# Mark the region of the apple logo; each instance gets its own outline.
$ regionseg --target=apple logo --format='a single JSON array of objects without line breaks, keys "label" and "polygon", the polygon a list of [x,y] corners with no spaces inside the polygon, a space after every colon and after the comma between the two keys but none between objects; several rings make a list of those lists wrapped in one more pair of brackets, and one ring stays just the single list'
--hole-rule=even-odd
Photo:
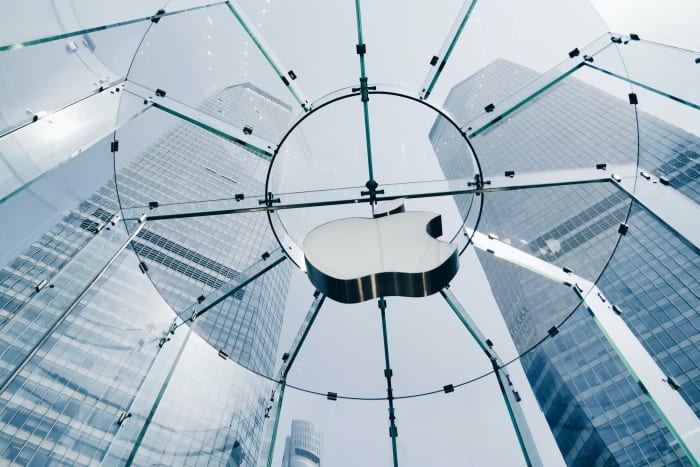
[{"label": "apple logo", "polygon": [[458,271],[459,261],[456,245],[435,239],[442,235],[441,215],[429,212],[414,211],[404,212],[403,199],[398,199],[378,207],[373,218],[348,218],[335,220],[317,227],[306,236],[303,245],[308,276],[313,285],[328,297],[343,303],[357,303],[384,296],[424,297],[437,292],[447,286]]}]

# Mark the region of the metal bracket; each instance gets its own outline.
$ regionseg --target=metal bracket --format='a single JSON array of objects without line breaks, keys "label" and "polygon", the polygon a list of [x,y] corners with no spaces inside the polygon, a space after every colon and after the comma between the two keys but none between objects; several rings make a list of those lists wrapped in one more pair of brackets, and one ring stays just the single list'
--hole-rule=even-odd
[{"label": "metal bracket", "polygon": [[264,205],[268,207],[270,207],[274,204],[280,203],[281,202],[280,198],[274,198],[274,197],[272,192],[268,192],[264,199],[260,200],[258,200],[259,205]]},{"label": "metal bracket", "polygon": [[369,180],[365,185],[368,189],[368,191],[361,191],[361,196],[370,196],[370,204],[376,204],[376,199],[378,194],[383,194],[386,192],[383,190],[377,190],[379,184],[373,180]]},{"label": "metal bracket", "polygon": [[475,186],[478,190],[483,189],[485,185],[490,185],[492,181],[484,181],[481,175],[482,174],[476,174],[474,177],[474,182],[469,182],[468,181],[467,186]]},{"label": "metal bracket", "polygon": [[350,90],[353,92],[361,92],[361,98],[362,102],[369,102],[369,90],[374,91],[378,88],[375,86],[368,86],[368,77],[360,77],[360,87],[355,87]]},{"label": "metal bracket", "polygon": [[121,427],[125,422],[128,418],[132,417],[132,414],[129,412],[122,412],[119,416],[117,422],[117,424]]},{"label": "metal bracket", "polygon": [[159,9],[156,13],[151,19],[151,22],[155,24],[157,24],[165,13],[165,10],[163,9]]}]

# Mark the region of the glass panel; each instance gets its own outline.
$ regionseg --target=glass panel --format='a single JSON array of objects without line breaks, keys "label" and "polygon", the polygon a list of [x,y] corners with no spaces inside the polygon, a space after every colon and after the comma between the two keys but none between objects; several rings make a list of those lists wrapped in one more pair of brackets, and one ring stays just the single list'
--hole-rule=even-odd
[{"label": "glass panel", "polygon": [[[50,461],[71,464],[87,464],[101,461],[114,438],[135,391],[148,373],[158,349],[158,341],[175,317],[139,270],[135,255],[125,251],[82,298],[75,308],[40,345],[31,359],[0,395],[3,408],[0,415],[5,440],[0,451],[0,458],[26,465]],[[34,343],[55,321],[84,283],[81,273],[90,271],[85,262],[96,268],[101,258],[85,258],[96,246],[104,256],[109,246],[96,237],[51,282],[46,288],[37,293],[22,292],[14,294],[15,298],[23,297],[28,302],[20,311],[13,313],[3,328],[3,380],[19,358],[26,356]],[[76,232],[68,230],[37,242],[45,249],[60,257],[59,251],[74,245]],[[23,273],[24,280],[41,280],[36,271]],[[126,237],[123,229],[112,225],[111,230],[116,237]],[[22,342],[8,347],[7,339],[18,335]],[[124,294],[124,287],[138,286],[128,294]],[[39,305],[52,298],[43,310]],[[80,264],[85,271],[76,271]],[[66,284],[66,276],[73,280]]]},{"label": "glass panel", "polygon": [[630,231],[621,241],[609,267],[601,278],[599,285],[610,301],[621,308],[622,316],[651,354],[657,356],[657,361],[666,375],[670,375],[680,387],[680,392],[696,413],[700,413],[700,392],[695,375],[699,374],[697,348],[692,342],[692,337],[700,328],[700,320],[695,312],[700,304],[700,278],[697,274],[700,262],[697,254],[673,232],[663,226],[648,211],[634,203],[629,220]]},{"label": "glass panel", "polygon": [[[454,112],[449,103],[464,99],[467,103],[461,111],[456,113],[460,118],[459,122],[471,138],[486,130],[564,80],[568,84],[575,81],[567,78],[581,68],[584,61],[579,54],[568,59],[541,75],[515,62],[499,59],[487,65],[487,68],[470,76],[469,85],[461,83],[453,89],[445,104]],[[584,50],[594,56],[611,46],[608,35],[603,35]]]},{"label": "glass panel", "polygon": [[461,8],[454,20],[452,27],[444,40],[439,52],[431,58],[430,63],[432,67],[428,73],[423,83],[420,93],[421,99],[427,99],[431,94],[435,86],[459,39],[464,28],[471,17],[478,0],[468,0],[463,3]]},{"label": "glass panel", "polygon": [[[12,382],[17,372],[26,362],[26,356],[32,354],[70,314],[77,303],[118,254],[126,247],[129,237],[122,223],[105,213],[106,220],[94,220],[76,215],[68,218],[59,228],[58,235],[63,230],[68,238],[73,237],[75,241],[84,245],[69,262],[63,261],[65,265],[54,277],[39,268],[34,268],[39,277],[23,277],[21,264],[17,266],[19,274],[8,274],[6,288],[25,295],[17,297],[22,305],[27,305],[4,314],[2,325],[2,355],[7,364],[2,370],[3,388]],[[36,251],[37,258],[55,259],[57,257],[36,246],[31,248]]]},{"label": "glass panel", "polygon": [[[128,92],[144,99],[149,99],[153,101],[155,107],[226,139],[243,146],[247,149],[264,156],[272,156],[277,147],[274,143],[252,134],[252,127],[246,125],[247,122],[237,122],[236,126],[185,105],[166,96],[161,97],[156,94],[156,90],[152,90],[130,82]],[[219,109],[216,113],[223,114],[223,109]]]},{"label": "glass panel", "polygon": [[[259,260],[256,264],[241,273],[240,276],[254,277],[255,273],[263,276],[251,282],[214,307],[208,310],[199,320],[197,332],[216,348],[225,351],[233,361],[254,372],[269,377],[274,375],[275,358],[271,350],[275,349],[282,324],[282,298],[286,297],[291,265],[287,262],[274,266],[265,264],[268,260]],[[155,283],[163,288],[168,284],[158,276],[151,275]],[[174,302],[180,297],[167,294],[168,300]],[[183,319],[187,318],[184,313],[180,313]]]},{"label": "glass panel", "polygon": [[[438,54],[446,35],[465,2],[464,0],[452,0],[441,2],[440,6],[421,7],[417,5],[407,6],[398,1],[380,2],[366,1],[361,2],[363,34],[364,41],[367,45],[366,68],[370,83],[391,83],[409,90],[412,95],[417,96],[426,73],[431,68],[429,64],[433,56]],[[352,42],[347,45],[338,43],[339,50],[346,50]],[[346,77],[349,83],[352,77],[359,77],[359,67],[357,73]],[[370,102],[370,113],[374,113],[374,104]],[[393,56],[392,60],[385,59]]]},{"label": "glass panel", "polygon": [[[441,393],[429,398],[416,398],[397,401],[397,413],[399,417],[399,465],[429,465],[433,463],[449,465],[457,459],[469,465],[508,465],[517,466],[526,465],[505,408],[497,380],[493,374],[485,378],[465,386],[456,388],[450,393]],[[544,465],[552,465],[562,462],[555,449],[551,459],[544,459]],[[431,445],[430,449],[424,449],[425,445]]]},{"label": "glass panel", "polygon": [[[506,0],[490,1],[478,1],[430,97],[438,103],[450,97],[451,89],[467,77],[477,73],[485,66],[503,61],[512,62],[540,73],[567,59],[570,51],[578,48],[581,53],[571,61],[581,61],[585,54],[591,55],[597,48],[589,50],[587,46],[607,32],[607,28],[594,8],[587,2],[576,2],[565,5],[554,0],[541,0],[525,5]],[[509,89],[511,81],[519,79],[520,70],[506,69],[501,70],[497,77],[483,88],[484,96],[491,94],[488,101],[478,107],[479,112],[489,103],[496,103],[515,89]],[[430,56],[438,53],[437,48],[425,57],[421,57],[427,74]],[[417,88],[423,80],[422,76],[412,87]],[[442,29],[447,32],[451,18]]]},{"label": "glass panel", "polygon": [[[630,202],[626,194],[609,185],[584,185],[580,186],[546,188],[486,194],[485,204],[479,228],[482,232],[495,235],[503,242],[553,264],[574,270],[576,274],[586,279],[594,281],[605,267],[619,237],[618,228],[627,218]],[[535,329],[527,338],[515,340],[521,352],[543,337],[550,327],[559,323],[573,308],[577,302],[571,290],[527,271],[504,265],[511,273],[494,274],[492,280],[502,282],[504,290],[498,293],[510,296],[514,293],[522,294],[522,298],[516,299],[512,297],[499,304],[501,308],[517,306],[507,304],[529,303],[522,308],[537,315],[522,319],[528,322],[527,327]],[[504,278],[513,273],[520,278],[521,286],[513,289],[512,284],[517,282]],[[565,304],[557,306],[557,310],[546,310],[540,303]],[[480,258],[488,258],[490,254],[479,252]],[[571,206],[577,207],[573,212]]]},{"label": "glass panel", "polygon": [[[234,296],[196,319],[193,326],[183,323],[171,328],[171,333],[166,332],[161,351],[147,378],[139,389],[129,410],[133,417],[121,432],[109,455],[110,461],[123,462],[131,457],[137,465],[145,462],[190,463],[214,459],[225,464],[227,459],[235,465],[255,465],[270,396],[273,386],[270,382],[282,320],[281,308],[262,302],[273,302],[279,294],[286,295],[284,290],[277,292],[284,280],[278,274],[285,274],[283,266],[242,289],[247,298]],[[199,310],[197,302],[187,310]],[[238,305],[245,300],[246,306]]]},{"label": "glass panel", "polygon": [[[357,40],[357,30],[354,4],[350,1],[332,6],[321,0],[305,3],[302,10],[298,4],[283,2],[271,2],[263,4],[254,0],[242,0],[238,3],[264,36],[271,47],[295,74],[312,101],[339,88],[359,84],[360,70],[358,57],[355,51]],[[368,44],[371,51],[372,44]]]},{"label": "glass panel", "polygon": [[[423,190],[448,190],[458,186],[466,188],[466,180],[472,180],[477,170],[477,164],[468,143],[456,127],[433,109],[413,100],[410,96],[394,94],[395,90],[379,87],[376,94],[372,93],[372,129],[382,135],[376,144],[372,143],[372,173],[380,191],[379,199],[412,195],[420,196]],[[361,105],[353,98],[344,99],[342,95],[338,95],[339,101],[328,107],[317,107],[318,111],[296,126],[282,144],[272,167],[267,190],[273,192],[282,205],[306,198],[307,202],[346,199],[346,201],[369,199],[369,192],[366,187],[370,171],[365,140],[365,131]],[[280,224],[295,246],[300,245],[310,230],[323,223],[342,217],[368,217],[373,213],[367,204],[340,207],[277,211]],[[448,241],[459,231],[462,221],[452,208],[451,199],[433,204],[432,210],[443,215],[444,232]],[[441,137],[440,150],[451,153],[450,177],[454,177],[454,184],[442,182],[443,176],[434,156],[435,144],[431,139]],[[431,210],[430,204],[420,201],[406,203],[406,210]],[[459,197],[466,206],[471,203],[472,195],[464,195]],[[396,120],[397,114],[409,114],[414,117],[409,120]],[[330,189],[329,198],[324,195]]]},{"label": "glass panel", "polygon": [[[604,463],[612,458],[630,464],[646,463],[660,458],[662,462],[684,462],[684,455],[649,402],[608,343],[584,309],[578,309],[556,335],[525,356],[521,361],[565,461],[569,464],[578,459]],[[650,431],[639,427],[653,427]]]},{"label": "glass panel", "polygon": [[111,135],[84,151],[80,156],[71,159],[54,170],[47,173],[25,189],[0,203],[0,217],[4,220],[0,225],[0,236],[3,240],[3,248],[0,254],[0,265],[6,265],[26,249],[30,244],[49,231],[69,213],[84,203],[90,204],[87,200],[107,181],[113,178],[113,163],[111,159],[111,143],[113,139]]},{"label": "glass panel", "polygon": [[[164,128],[163,134],[143,135],[143,127],[127,126],[119,137],[131,145],[117,154],[117,165],[124,165],[117,173],[118,196],[122,206],[147,206],[152,202],[162,203],[166,211],[169,203],[192,199],[229,197],[239,192],[258,205],[254,195],[262,192],[268,164],[266,157],[229,142],[207,131],[164,113],[152,117],[156,122],[151,128]],[[136,237],[133,246],[153,281],[174,309],[180,312],[199,300],[206,304],[205,299],[215,295],[214,291],[229,283],[237,283],[248,268],[277,247],[269,227],[266,213],[249,213],[235,216],[200,217],[152,222]],[[254,337],[256,333],[231,332],[231,327],[251,326],[251,316],[274,315],[285,298],[288,266],[281,266],[268,278],[261,278],[217,306],[202,319],[199,330],[210,342],[227,351],[236,362],[250,364],[250,341],[244,349],[234,347],[241,333]],[[134,143],[145,137],[154,142],[142,153],[143,146]],[[260,367],[256,371],[272,372],[268,362]],[[183,156],[188,160],[189,167],[182,166]],[[274,336],[265,336],[266,341],[274,340]],[[270,301],[261,305],[270,294]]]},{"label": "glass panel", "polygon": [[210,463],[253,466],[259,449],[259,436],[265,416],[265,408],[272,386],[268,381],[245,370],[233,362],[217,355],[217,351],[196,335],[192,334],[177,362],[177,367],[167,380],[165,391],[159,395],[153,416],[143,437],[132,451],[133,461],[136,465],[155,463],[195,465],[201,463]]},{"label": "glass panel", "polygon": [[[636,165],[623,165],[621,166],[608,166],[606,171],[599,169],[581,169],[544,172],[519,173],[517,178],[504,176],[488,177],[483,186],[477,187],[475,182],[465,179],[404,183],[382,185],[384,192],[376,197],[380,202],[401,198],[414,199],[458,196],[465,193],[482,193],[508,191],[542,187],[598,183],[611,183],[614,179],[610,174],[634,180],[636,171]],[[149,220],[222,215],[232,213],[254,212],[263,210],[274,211],[292,210],[331,205],[369,203],[366,187],[359,186],[350,188],[319,190],[291,193],[275,193],[273,203],[267,207],[268,196],[261,196],[221,199],[180,203],[160,203],[156,206],[136,206],[123,209],[126,219],[136,219],[145,214]],[[438,202],[434,198],[430,202]]]},{"label": "glass panel", "polygon": [[[65,40],[51,42],[33,47],[8,51],[0,53],[0,109],[0,135],[32,122],[35,117],[50,114],[96,94],[102,90],[118,83],[123,79],[139,40],[145,31],[146,25],[135,25],[116,30],[100,31]],[[51,76],[52,85],[47,87],[47,76]]]},{"label": "glass panel", "polygon": [[[240,284],[252,274],[265,274],[242,289],[228,292],[230,297],[208,310],[199,323],[198,332],[205,336],[210,344],[226,351],[235,362],[270,376],[273,371],[270,354],[263,358],[254,350],[264,342],[275,342],[281,323],[281,305],[286,295],[290,267],[287,263],[274,267],[281,257],[268,258],[275,246],[267,227],[267,219],[260,214],[236,215],[235,220],[225,216],[209,219],[206,223],[199,219],[150,222],[134,240],[133,247],[147,269],[149,276],[169,304],[186,320],[191,316],[190,305],[200,302],[202,307],[208,307],[216,300],[218,289],[228,289],[230,284]],[[273,270],[265,272],[269,266]]]},{"label": "glass panel", "polygon": [[[574,76],[559,83],[503,119],[470,139],[481,162],[484,172],[489,175],[503,174],[507,171],[524,171],[562,169],[581,167],[595,167],[598,163],[617,164],[635,163],[637,156],[637,134],[634,108],[626,101],[629,88],[625,83],[610,77],[596,83],[595,87],[583,81],[593,74],[591,70],[579,70]],[[464,96],[473,93],[484,103],[482,95],[479,91],[481,84],[509,69],[516,80],[537,77],[536,73],[512,62],[500,61],[492,64],[460,84],[454,91]],[[448,100],[445,105],[456,118],[468,115],[473,104],[460,98],[456,95]],[[481,127],[470,122],[465,130],[476,132]],[[545,133],[547,137],[536,137]]]},{"label": "glass panel", "polygon": [[[278,137],[284,126],[288,123],[291,110],[297,106],[293,97],[226,5],[219,5],[185,14],[172,16],[150,29],[134,61],[129,74],[129,80],[152,89],[162,89],[172,98],[236,126],[243,124],[251,126],[256,135],[269,139],[274,135]],[[238,106],[232,107],[231,101],[246,102],[246,107]]]},{"label": "glass panel", "polygon": [[226,2],[226,6],[236,18],[245,32],[255,44],[270,66],[292,94],[294,98],[304,111],[310,110],[309,101],[305,94],[294,81],[297,77],[294,72],[285,65],[272,49],[256,26],[240,7],[235,0]]},{"label": "glass panel", "polygon": [[97,5],[87,0],[76,0],[68,4],[55,4],[42,0],[34,0],[11,5],[7,15],[14,21],[8,21],[0,36],[1,49],[19,47],[69,37],[76,33],[91,32],[90,29],[101,30],[105,26],[118,27],[124,23],[143,22],[151,19],[166,4],[169,12],[215,3],[201,0],[178,0],[167,2],[163,0],[131,0],[109,5]]},{"label": "glass panel", "polygon": [[125,127],[116,135],[120,142],[120,150],[116,156],[117,171],[116,175],[121,207],[148,206],[150,202],[155,201],[163,205],[193,201],[229,199],[240,193],[249,198],[262,195],[269,162],[269,157],[233,143],[206,130],[163,112],[152,110],[148,114],[147,129],[142,121]]},{"label": "glass panel", "polygon": [[142,101],[117,90],[122,88],[118,85],[55,113],[47,115],[35,122],[5,136],[0,139],[0,154],[2,154],[0,188],[0,200],[4,200],[49,171],[59,166],[91,146],[148,108]]},{"label": "glass panel", "polygon": [[634,90],[640,103],[637,105],[639,122],[640,154],[640,168],[646,171],[650,178],[638,177],[637,185],[661,184],[663,188],[672,188],[696,204],[700,203],[700,136],[700,125],[697,118],[698,111],[678,102],[666,99],[659,95],[635,86]]},{"label": "glass panel", "polygon": [[[697,110],[700,109],[700,93],[692,83],[700,77],[700,68],[696,62],[697,52],[643,40],[634,40],[627,36],[619,36],[622,40],[618,46],[605,51],[597,56],[595,61],[586,65],[608,73],[612,73],[623,79],[628,79],[637,86],[662,95],[670,99],[687,105]],[[618,63],[620,55],[624,61],[625,73],[620,73],[613,64]],[[657,66],[662,60],[665,66]]]},{"label": "glass panel", "polygon": [[664,222],[697,248],[700,244],[700,225],[697,220],[698,216],[690,213],[697,212],[700,201],[700,137],[700,127],[696,119],[697,110],[676,101],[668,99],[635,85],[634,90],[638,100],[637,111],[639,123],[640,158],[639,164],[640,172],[633,190],[637,199]]},{"label": "glass panel", "polygon": [[[343,465],[348,462],[363,465],[392,465],[391,447],[388,435],[388,424],[385,401],[330,401],[324,396],[311,395],[291,389],[287,389],[277,436],[275,454],[272,465],[281,465],[285,456],[285,446],[290,445],[290,456],[293,461],[307,461],[305,465],[313,465],[317,453],[315,447],[320,431],[321,457],[321,465]],[[307,422],[317,426],[299,433],[298,422]],[[353,437],[353,442],[348,442],[348,435]],[[343,424],[338,424],[337,420],[343,420]]]},{"label": "glass panel", "polygon": [[[388,435],[388,422],[385,401],[360,401],[344,400],[342,396],[376,397],[383,398],[386,394],[386,384],[383,374],[383,361],[381,327],[376,301],[367,302],[350,310],[345,306],[327,299],[319,313],[300,351],[287,379],[289,385],[285,392],[285,399],[275,445],[275,466],[282,459],[285,447],[285,438],[289,435],[292,419],[305,419],[320,426],[322,433],[322,462],[342,462],[343,457],[349,455],[347,443],[348,432],[366,447],[355,453],[352,461],[391,464],[391,451]],[[305,276],[297,275],[292,286],[296,293],[291,297],[287,307],[287,317],[293,325],[283,332],[281,343],[290,342],[298,329],[298,324],[306,313],[312,300],[312,289]],[[341,399],[332,402],[325,397],[328,392],[336,392]],[[321,396],[298,391],[293,387],[300,387],[319,392]],[[342,427],[335,423],[341,416],[344,422]],[[280,351],[287,352],[288,346],[282,344]],[[357,342],[363,342],[359,348]],[[340,329],[346,330],[339,334]]]}]

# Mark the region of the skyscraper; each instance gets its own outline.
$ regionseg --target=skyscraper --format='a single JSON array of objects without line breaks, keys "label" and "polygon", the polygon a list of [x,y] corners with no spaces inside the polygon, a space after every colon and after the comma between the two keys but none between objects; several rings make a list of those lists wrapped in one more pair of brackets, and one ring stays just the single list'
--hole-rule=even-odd
[{"label": "skyscraper", "polygon": [[304,420],[292,420],[291,430],[291,434],[286,437],[282,463],[282,467],[320,467],[322,464],[322,433],[319,426],[311,422]]},{"label": "skyscraper", "polygon": [[[700,259],[696,251],[636,202],[617,190],[597,184],[485,194],[481,231],[498,233],[500,239],[558,266],[575,268],[577,273],[594,280],[601,274],[598,284],[609,300],[620,308],[627,323],[696,413],[700,415],[700,347]],[[484,252],[477,252],[496,299],[522,357],[521,362],[568,465],[687,465],[688,461],[647,398],[588,315],[570,290]],[[696,202],[700,201],[700,138],[634,108],[627,102],[573,78],[567,78],[471,141],[484,166],[485,177],[501,175],[506,171],[525,172],[577,168],[598,163],[637,163],[637,117],[639,122],[639,168],[668,180],[671,186]],[[444,106],[464,125],[471,121],[491,103],[498,102],[539,76],[536,72],[506,60],[497,60],[453,88]],[[455,178],[461,150],[440,138],[446,123],[437,121],[430,134],[444,172]],[[627,235],[618,236],[620,223],[627,225]],[[467,207],[458,203],[459,208],[464,215]]]},{"label": "skyscraper", "polygon": [[[100,250],[100,241],[120,234],[120,224],[110,222],[121,207],[233,197],[234,193],[263,193],[268,158],[224,140],[188,123],[179,123],[119,171],[116,177],[39,239],[0,272],[0,355],[2,379],[8,383],[0,395],[0,459],[24,465],[43,465],[50,460],[58,465],[85,465],[101,461],[168,464],[255,465],[270,387],[253,373],[272,374],[289,278],[289,265],[283,264],[247,285],[196,320],[193,333],[172,326],[191,317],[185,312],[221,285],[232,281],[276,244],[263,214],[149,222],[109,267],[68,314],[59,318],[41,304],[56,303],[56,311],[68,310],[70,304],[60,305],[61,284],[56,277],[72,273],[65,268],[90,269],[89,249]],[[240,84],[214,93],[198,110],[264,138],[277,139],[289,119],[290,107],[251,84]]]}]

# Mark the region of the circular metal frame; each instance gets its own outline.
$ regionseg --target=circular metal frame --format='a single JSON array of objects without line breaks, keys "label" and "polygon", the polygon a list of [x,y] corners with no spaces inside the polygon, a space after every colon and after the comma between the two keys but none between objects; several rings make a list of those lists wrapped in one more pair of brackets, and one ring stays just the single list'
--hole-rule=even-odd
[{"label": "circular metal frame", "polygon": [[[471,153],[476,175],[483,181],[483,171],[477,154],[466,133],[449,113],[446,109],[427,100],[421,99],[412,95],[408,91],[395,86],[387,85],[377,85],[367,92],[372,95],[384,95],[397,97],[419,103],[431,109],[446,120],[453,127],[459,132]],[[336,102],[361,95],[359,88],[346,87],[333,92],[319,99],[312,104],[309,111],[302,114],[287,130],[277,145],[269,164],[265,184],[265,193],[270,193],[270,181],[275,162],[285,142],[289,137],[305,120],[316,112]],[[268,219],[274,236],[280,246],[290,260],[301,270],[305,272],[306,268],[303,250],[288,233],[277,211],[267,211]],[[473,206],[474,194],[467,214],[463,219],[460,227],[449,241],[453,242],[459,237],[470,215]],[[481,196],[478,206],[477,216],[473,230],[477,230],[483,206],[483,196]],[[471,242],[471,235],[464,247],[459,252],[460,256]],[[431,193],[426,193],[425,197],[432,197]],[[371,202],[368,197],[365,202]]]}]

